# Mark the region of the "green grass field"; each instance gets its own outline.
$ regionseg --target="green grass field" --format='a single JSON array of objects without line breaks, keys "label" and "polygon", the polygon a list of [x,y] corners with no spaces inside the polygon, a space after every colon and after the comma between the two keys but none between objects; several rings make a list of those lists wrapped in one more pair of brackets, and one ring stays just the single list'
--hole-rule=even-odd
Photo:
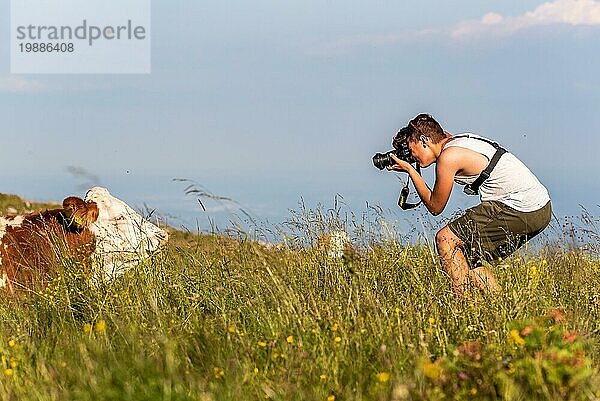
[{"label": "green grass field", "polygon": [[[168,249],[108,286],[92,284],[66,258],[48,286],[16,299],[2,293],[0,337],[0,399],[15,400],[417,400],[421,399],[584,400],[600,399],[600,264],[595,241],[588,250],[557,243],[544,244],[535,252],[520,252],[493,269],[503,290],[499,297],[472,290],[459,300],[453,296],[431,246],[391,240],[366,227],[339,220],[339,216],[304,210],[297,214],[293,224],[286,226],[288,246],[269,249],[242,235],[232,237],[173,232]],[[321,233],[345,225],[349,228],[358,248],[339,261],[328,257],[326,249],[310,246]],[[13,198],[11,206],[20,211],[45,205],[26,205]],[[0,196],[0,211],[7,212],[7,198]]]}]

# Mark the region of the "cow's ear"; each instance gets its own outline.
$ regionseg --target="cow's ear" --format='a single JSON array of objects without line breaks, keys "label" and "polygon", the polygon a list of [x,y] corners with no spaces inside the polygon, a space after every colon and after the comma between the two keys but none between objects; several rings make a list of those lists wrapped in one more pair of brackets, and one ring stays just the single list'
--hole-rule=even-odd
[{"label": "cow's ear", "polygon": [[70,223],[80,227],[84,227],[96,221],[99,215],[99,211],[96,203],[92,201],[85,201],[77,197],[69,197],[64,199],[63,204],[64,212]]}]

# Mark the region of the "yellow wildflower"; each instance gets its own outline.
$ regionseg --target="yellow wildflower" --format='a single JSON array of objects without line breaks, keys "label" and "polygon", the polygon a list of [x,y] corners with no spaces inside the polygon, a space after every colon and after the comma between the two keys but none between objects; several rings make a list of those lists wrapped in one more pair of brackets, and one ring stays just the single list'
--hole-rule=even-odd
[{"label": "yellow wildflower", "polygon": [[532,278],[536,276],[538,272],[537,266],[533,265],[532,265],[529,270],[528,274],[530,278]]},{"label": "yellow wildflower", "polygon": [[340,343],[342,341],[341,337],[337,336],[334,338],[335,343]]},{"label": "yellow wildflower", "polygon": [[390,375],[389,373],[385,372],[381,372],[376,374],[376,378],[379,383],[385,383],[389,381]]},{"label": "yellow wildflower", "polygon": [[516,344],[518,345],[522,345],[525,343],[524,339],[520,336],[519,332],[520,331],[512,329],[509,334],[509,338]]},{"label": "yellow wildflower", "polygon": [[326,380],[327,376],[326,374],[321,374],[320,377],[321,380]]},{"label": "yellow wildflower", "polygon": [[92,330],[92,325],[90,323],[86,323],[85,325],[84,323],[83,329],[84,333],[90,333]]},{"label": "yellow wildflower", "polygon": [[330,395],[327,397],[327,401],[335,401],[335,399],[336,399],[334,395]]},{"label": "yellow wildflower", "polygon": [[431,362],[429,360],[425,360],[420,363],[420,368],[424,375],[427,377],[431,379],[435,379],[439,378],[442,373],[442,369],[439,365],[439,363]]},{"label": "yellow wildflower", "polygon": [[219,379],[223,377],[225,373],[224,372],[221,368],[215,367],[214,366],[213,370],[215,378]]},{"label": "yellow wildflower", "polygon": [[9,347],[13,347],[16,346],[16,341],[12,339],[8,342]]},{"label": "yellow wildflower", "polygon": [[338,330],[338,325],[337,323],[335,324],[331,327],[331,330],[335,332],[336,331]]},{"label": "yellow wildflower", "polygon": [[267,343],[264,341],[259,341],[258,344],[259,347],[266,347]]},{"label": "yellow wildflower", "polygon": [[436,320],[432,317],[431,316],[428,320],[429,324],[433,325],[434,323],[435,325]]},{"label": "yellow wildflower", "polygon": [[13,375],[14,373],[13,369],[9,368],[4,370],[4,374],[8,377],[14,376]]},{"label": "yellow wildflower", "polygon": [[294,343],[294,337],[291,335],[286,338],[287,343],[292,344]]},{"label": "yellow wildflower", "polygon": [[235,326],[232,325],[228,327],[227,330],[230,333],[236,333],[236,329]]},{"label": "yellow wildflower", "polygon": [[97,322],[94,327],[95,332],[99,333],[103,332],[106,328],[106,324],[105,320],[101,320]]}]

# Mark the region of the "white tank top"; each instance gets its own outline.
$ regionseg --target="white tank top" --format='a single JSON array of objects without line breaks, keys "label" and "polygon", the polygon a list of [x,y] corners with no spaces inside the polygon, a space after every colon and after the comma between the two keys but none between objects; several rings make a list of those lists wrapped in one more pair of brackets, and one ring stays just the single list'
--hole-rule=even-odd
[{"label": "white tank top", "polygon": [[[547,189],[542,185],[534,174],[516,157],[511,153],[505,153],[499,160],[488,179],[480,186],[479,191],[481,201],[499,201],[519,211],[526,212],[536,211],[544,206],[550,199]],[[496,150],[490,143],[474,138],[483,138],[471,133],[464,133],[456,136],[468,135],[468,137],[458,137],[446,143],[442,150],[454,146],[469,149],[479,153],[491,160]],[[460,185],[472,184],[478,176],[457,176],[453,179]]]}]

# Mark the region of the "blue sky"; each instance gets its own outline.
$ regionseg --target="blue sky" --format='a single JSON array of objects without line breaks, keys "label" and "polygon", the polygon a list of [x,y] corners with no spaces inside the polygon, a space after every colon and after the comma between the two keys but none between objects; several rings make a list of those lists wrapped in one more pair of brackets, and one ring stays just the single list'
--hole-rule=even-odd
[{"label": "blue sky", "polygon": [[[558,215],[578,213],[580,203],[598,215],[599,181],[596,177],[600,139],[597,117],[600,110],[600,2],[588,0],[524,1],[442,1],[396,2],[238,1],[228,2],[152,1],[152,73],[147,75],[9,75],[9,1],[0,4],[0,55],[0,114],[2,131],[0,190],[36,199],[59,200],[70,194],[83,194],[82,186],[98,182],[134,205],[146,205],[187,223],[196,216],[204,216],[193,198],[183,194],[184,184],[171,182],[175,176],[194,180],[216,194],[233,198],[258,217],[281,222],[303,197],[308,203],[331,204],[336,193],[341,194],[352,209],[360,210],[367,202],[394,209],[399,188],[394,174],[377,171],[370,162],[373,152],[389,150],[391,136],[413,116],[423,111],[432,114],[450,132],[472,131],[495,139],[521,158],[549,189]],[[475,203],[455,188],[448,211]],[[218,219],[220,205],[208,205]],[[82,174],[69,173],[68,166],[75,166]]]}]

